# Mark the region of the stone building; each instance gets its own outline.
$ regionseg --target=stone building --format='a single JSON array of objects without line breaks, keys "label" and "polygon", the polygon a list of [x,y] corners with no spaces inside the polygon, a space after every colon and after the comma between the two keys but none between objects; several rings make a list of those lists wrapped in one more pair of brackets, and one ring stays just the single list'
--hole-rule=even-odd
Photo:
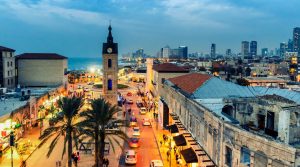
[{"label": "stone building", "polygon": [[[176,122],[171,115],[176,115],[181,124],[190,132],[197,142],[205,151],[207,155],[217,166],[224,167],[242,167],[246,166],[255,167],[296,167],[300,166],[300,152],[299,148],[300,136],[300,118],[299,114],[300,93],[291,91],[274,88],[250,87],[245,87],[234,84],[209,75],[193,73],[169,79],[165,82],[162,90],[159,94],[162,100],[167,106],[167,111],[159,111],[160,118],[162,117],[164,124],[174,124]],[[204,166],[206,161],[198,154],[200,160]]]},{"label": "stone building", "polygon": [[171,63],[153,64],[153,59],[147,59],[147,63],[146,86],[147,91],[151,92],[154,96],[158,96],[158,92],[160,92],[163,86],[163,84],[166,79],[174,77],[183,75],[189,73],[189,70]]},{"label": "stone building", "polygon": [[1,46],[0,47],[0,87],[3,87],[11,89],[16,87],[15,86],[16,82],[15,81],[16,76],[15,67],[15,57],[14,53],[15,51],[16,50]]},{"label": "stone building", "polygon": [[67,57],[58,54],[52,53],[23,53],[25,54],[18,55],[17,58],[18,85],[19,84],[22,86],[35,86],[33,87],[39,86],[54,87],[67,84]]}]

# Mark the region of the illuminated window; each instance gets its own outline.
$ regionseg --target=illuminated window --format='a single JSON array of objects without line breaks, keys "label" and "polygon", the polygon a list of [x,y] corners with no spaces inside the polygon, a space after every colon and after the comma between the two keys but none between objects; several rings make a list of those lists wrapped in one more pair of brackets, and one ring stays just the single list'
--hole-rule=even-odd
[{"label": "illuminated window", "polygon": [[108,90],[112,90],[112,80],[110,79],[108,79]]}]

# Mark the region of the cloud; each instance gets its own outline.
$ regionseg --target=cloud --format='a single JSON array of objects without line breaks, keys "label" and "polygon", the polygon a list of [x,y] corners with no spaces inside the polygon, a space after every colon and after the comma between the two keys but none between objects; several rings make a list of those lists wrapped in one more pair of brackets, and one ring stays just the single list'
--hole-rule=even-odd
[{"label": "cloud", "polygon": [[224,1],[217,0],[211,1],[213,0],[162,0],[161,5],[164,9],[164,13],[171,18],[176,21],[180,21],[185,23],[189,23],[191,25],[197,25],[205,27],[216,27],[220,28],[231,27],[228,23],[236,21],[236,19],[241,18],[245,20],[253,18],[261,17],[265,15],[264,13],[257,11],[249,7],[245,7],[237,6],[228,2],[224,4]]},{"label": "cloud", "polygon": [[68,21],[75,22],[83,24],[103,25],[103,20],[108,20],[108,15],[98,12],[89,11],[77,9],[68,8],[57,5],[57,3],[66,3],[70,2],[69,0],[57,1],[59,0],[52,1],[48,0],[34,1],[10,0],[4,0],[4,3],[2,3],[2,7],[0,10],[5,10],[5,13],[15,17],[25,22],[33,24],[44,25],[48,26],[50,25],[54,26],[60,21]]}]

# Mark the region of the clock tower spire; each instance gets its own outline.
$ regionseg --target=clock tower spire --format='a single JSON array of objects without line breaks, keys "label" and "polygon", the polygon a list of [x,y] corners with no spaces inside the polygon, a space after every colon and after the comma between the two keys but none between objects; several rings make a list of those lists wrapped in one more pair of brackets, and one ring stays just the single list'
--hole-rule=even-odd
[{"label": "clock tower spire", "polygon": [[102,59],[103,65],[102,63],[103,73],[103,80],[102,78],[103,84],[103,97],[113,105],[117,105],[117,93],[118,73],[118,43],[113,43],[112,29],[111,25],[109,25],[108,30],[108,34],[106,43],[103,43],[102,52]]}]

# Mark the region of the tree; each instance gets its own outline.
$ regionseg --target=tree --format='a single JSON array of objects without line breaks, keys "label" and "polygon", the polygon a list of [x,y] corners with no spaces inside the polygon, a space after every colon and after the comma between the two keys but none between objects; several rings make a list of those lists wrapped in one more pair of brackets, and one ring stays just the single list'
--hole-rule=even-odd
[{"label": "tree", "polygon": [[51,108],[46,108],[47,113],[51,113],[51,114],[52,119],[54,114],[57,110],[58,109],[54,106],[53,102],[50,107]]},{"label": "tree", "polygon": [[54,118],[57,123],[55,126],[52,126],[43,131],[43,133],[40,138],[41,142],[42,143],[38,146],[40,147],[49,139],[53,137],[54,137],[49,147],[48,154],[47,152],[47,157],[49,157],[61,136],[64,136],[64,143],[62,156],[62,158],[66,151],[66,143],[68,143],[67,149],[68,159],[68,167],[71,167],[72,165],[71,157],[72,153],[72,137],[75,142],[75,144],[77,143],[78,129],[78,124],[76,121],[77,116],[79,111],[82,107],[84,103],[82,97],[78,97],[72,96],[74,97],[64,97],[58,101],[58,107],[62,110],[61,114]]},{"label": "tree", "polygon": [[[119,146],[122,147],[118,140],[114,137],[119,137],[124,140],[128,137],[123,131],[118,128],[112,133],[107,133],[106,129],[109,127],[121,126],[125,126],[124,120],[119,119],[114,116],[116,114],[120,111],[116,105],[112,105],[108,102],[102,98],[98,99],[92,100],[91,107],[92,108],[80,113],[81,118],[82,116],[82,121],[79,123],[81,128],[80,131],[87,136],[80,139],[84,140],[88,137],[93,139],[95,143],[95,167],[103,167],[103,161],[105,145],[105,139],[107,138],[110,144],[113,144],[112,140]],[[115,150],[113,145],[112,146],[113,151]]]}]

